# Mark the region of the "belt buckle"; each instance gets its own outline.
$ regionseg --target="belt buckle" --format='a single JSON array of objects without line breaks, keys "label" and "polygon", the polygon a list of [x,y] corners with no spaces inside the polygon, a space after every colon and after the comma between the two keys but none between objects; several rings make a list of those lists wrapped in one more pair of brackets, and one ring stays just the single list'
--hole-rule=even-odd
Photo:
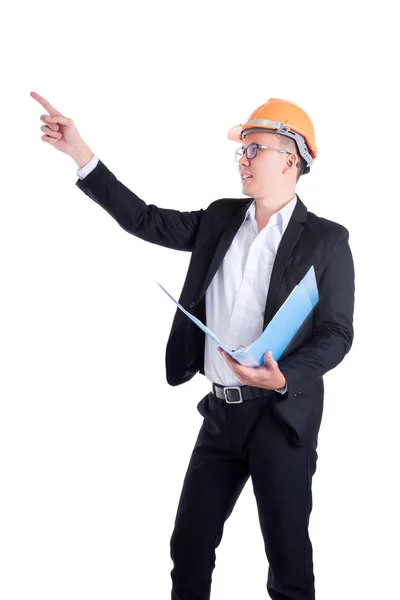
[{"label": "belt buckle", "polygon": [[[223,387],[224,395],[226,403],[231,404],[243,403],[243,398],[242,394],[241,387],[237,386],[237,387]],[[226,391],[231,389],[233,390],[237,390],[239,393],[239,400],[233,401],[229,401],[228,397],[227,396]]]}]

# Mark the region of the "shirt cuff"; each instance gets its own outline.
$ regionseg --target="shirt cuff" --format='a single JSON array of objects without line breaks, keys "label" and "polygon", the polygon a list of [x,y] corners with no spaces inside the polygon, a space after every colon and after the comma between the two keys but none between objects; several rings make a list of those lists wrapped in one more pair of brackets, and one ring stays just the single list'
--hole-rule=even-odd
[{"label": "shirt cuff", "polygon": [[94,169],[97,165],[99,161],[98,157],[94,155],[91,160],[87,163],[81,168],[77,170],[77,175],[80,179],[84,179],[90,172],[94,170]]},{"label": "shirt cuff", "polygon": [[286,386],[273,390],[276,391],[282,394],[286,393],[287,389],[287,385],[284,385]]}]

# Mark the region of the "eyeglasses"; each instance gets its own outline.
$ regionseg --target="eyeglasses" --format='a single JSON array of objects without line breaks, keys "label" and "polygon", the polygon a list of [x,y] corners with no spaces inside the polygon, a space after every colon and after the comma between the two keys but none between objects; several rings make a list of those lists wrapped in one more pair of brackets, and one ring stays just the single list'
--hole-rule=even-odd
[{"label": "eyeglasses", "polygon": [[292,153],[284,150],[258,144],[259,143],[252,143],[246,147],[242,146],[236,150],[235,158],[237,162],[245,153],[249,160],[255,158],[259,149],[264,149],[276,151],[282,153],[288,154],[292,154]]}]

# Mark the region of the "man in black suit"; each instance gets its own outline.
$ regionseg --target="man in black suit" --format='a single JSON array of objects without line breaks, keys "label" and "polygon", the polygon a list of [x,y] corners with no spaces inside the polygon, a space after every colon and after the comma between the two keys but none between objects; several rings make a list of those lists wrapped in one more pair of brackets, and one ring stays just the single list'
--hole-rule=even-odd
[{"label": "man in black suit", "polygon": [[203,419],[186,474],[171,541],[173,600],[207,600],[210,596],[212,572],[215,565],[215,549],[221,541],[224,526],[245,483],[251,475],[269,567],[267,589],[273,600],[315,600],[312,548],[307,529],[312,506],[311,484],[317,461],[317,441],[323,410],[323,375],[341,362],[353,341],[354,269],[347,228],[309,212],[294,190],[299,176],[308,173],[317,154],[312,123],[306,113],[293,103],[273,98],[253,112],[247,122],[229,131],[229,138],[244,144],[236,152],[245,198],[216,200],[205,209],[184,212],[146,204],[115,177],[82,140],[72,120],[65,117],[33,91],[31,95],[50,113],[42,116],[43,140],[72,157],[79,168],[77,186],[111,215],[125,230],[146,241],[192,254],[179,302],[203,322],[230,347],[246,346],[257,338],[310,266],[314,265],[320,300],[277,362],[267,351],[264,364],[257,368],[245,368],[222,351],[180,311],[176,311],[166,350],[166,372],[169,385],[178,385],[190,379],[199,371],[209,379],[211,390],[197,405]]}]

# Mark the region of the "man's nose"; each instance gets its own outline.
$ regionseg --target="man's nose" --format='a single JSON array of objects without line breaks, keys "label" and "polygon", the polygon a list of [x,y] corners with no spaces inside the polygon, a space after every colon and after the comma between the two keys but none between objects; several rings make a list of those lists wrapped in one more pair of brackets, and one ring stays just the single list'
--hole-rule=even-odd
[{"label": "man's nose", "polygon": [[239,166],[248,166],[250,164],[250,160],[247,157],[246,153],[245,153],[240,157],[239,162]]}]

